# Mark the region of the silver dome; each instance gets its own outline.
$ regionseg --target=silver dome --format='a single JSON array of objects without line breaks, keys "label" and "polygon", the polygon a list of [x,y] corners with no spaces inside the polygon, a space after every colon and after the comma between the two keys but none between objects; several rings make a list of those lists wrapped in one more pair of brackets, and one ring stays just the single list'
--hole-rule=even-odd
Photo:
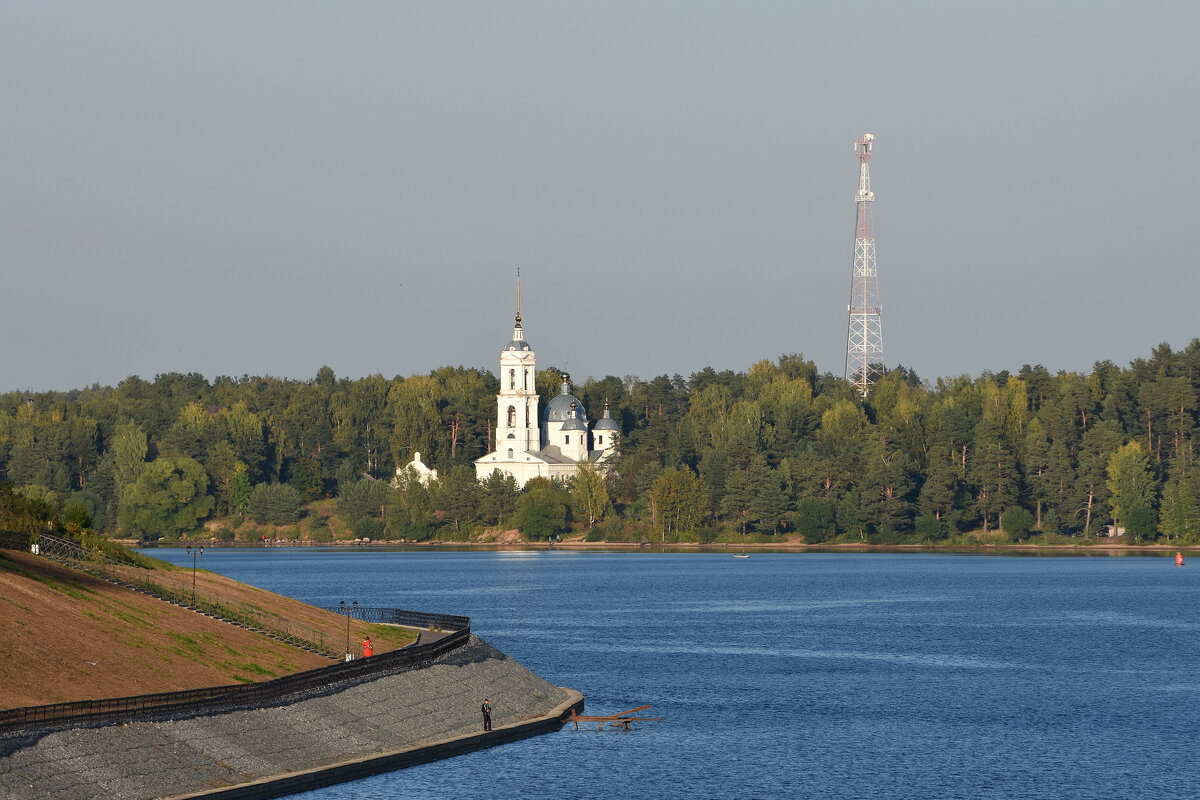
[{"label": "silver dome", "polygon": [[572,418],[572,407],[574,404],[577,418],[586,425],[588,419],[582,403],[569,393],[569,384],[567,379],[563,380],[561,393],[550,400],[543,413],[543,422],[564,422]]},{"label": "silver dome", "polygon": [[602,417],[596,424],[594,430],[599,431],[619,431],[620,429],[617,423],[611,418],[609,404],[606,400]]},{"label": "silver dome", "polygon": [[562,431],[587,431],[587,426],[583,421],[577,417],[573,416],[565,421],[560,429]]}]

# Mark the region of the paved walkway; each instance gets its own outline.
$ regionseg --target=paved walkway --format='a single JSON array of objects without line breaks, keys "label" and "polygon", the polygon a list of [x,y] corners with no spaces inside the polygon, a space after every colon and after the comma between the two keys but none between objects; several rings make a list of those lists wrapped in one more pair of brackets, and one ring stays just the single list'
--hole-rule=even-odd
[{"label": "paved walkway", "polygon": [[469,643],[427,665],[337,689],[326,689],[286,705],[159,722],[145,722],[0,737],[0,796],[17,800],[51,798],[59,800],[136,799],[179,795],[371,756],[477,732],[483,727],[479,707],[484,695],[491,699],[495,727],[544,716],[568,699],[568,695],[473,635]]}]

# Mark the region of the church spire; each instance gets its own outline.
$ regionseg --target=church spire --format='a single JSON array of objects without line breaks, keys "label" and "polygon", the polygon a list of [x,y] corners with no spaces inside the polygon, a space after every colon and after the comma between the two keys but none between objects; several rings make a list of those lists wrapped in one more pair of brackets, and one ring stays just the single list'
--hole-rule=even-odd
[{"label": "church spire", "polygon": [[[517,309],[515,319],[515,330],[521,330],[521,321],[522,319],[520,309],[520,269],[518,266],[517,271]],[[521,337],[513,337],[518,339]]]},{"label": "church spire", "polygon": [[513,342],[523,342],[522,317],[520,310],[520,269],[518,266],[517,271],[517,308],[513,331]]}]

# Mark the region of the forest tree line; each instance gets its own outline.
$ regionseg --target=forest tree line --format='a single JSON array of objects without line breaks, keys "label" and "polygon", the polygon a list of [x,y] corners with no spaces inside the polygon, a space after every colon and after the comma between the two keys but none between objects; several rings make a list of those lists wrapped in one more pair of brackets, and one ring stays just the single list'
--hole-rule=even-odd
[{"label": "forest tree line", "polygon": [[[229,518],[300,527],[309,538],[328,538],[328,501],[359,535],[379,538],[463,536],[487,526],[516,525],[532,538],[584,527],[592,538],[671,540],[692,536],[769,537],[798,531],[809,542],[840,540],[890,542],[945,540],[968,532],[999,533],[1014,540],[1037,536],[1096,536],[1115,525],[1132,541],[1200,542],[1200,481],[1192,448],[1200,418],[1200,339],[1176,353],[1165,343],[1125,368],[1099,361],[1089,373],[1051,372],[1040,366],[925,382],[904,366],[886,372],[865,398],[850,384],[795,354],[757,363],[744,372],[704,370],[689,375],[591,379],[571,389],[594,419],[607,401],[620,429],[616,456],[605,470],[587,470],[568,484],[534,479],[521,490],[499,474],[477,483],[472,461],[491,450],[498,379],[486,370],[447,366],[415,377],[339,379],[325,366],[308,382],[266,377],[216,378],[173,373],[66,392],[11,392],[0,396],[0,475],[19,496],[57,511],[60,524],[142,539],[195,536],[209,520]],[[417,453],[441,474],[430,486],[395,471]],[[543,406],[558,390],[561,372],[551,367],[536,375]]]}]

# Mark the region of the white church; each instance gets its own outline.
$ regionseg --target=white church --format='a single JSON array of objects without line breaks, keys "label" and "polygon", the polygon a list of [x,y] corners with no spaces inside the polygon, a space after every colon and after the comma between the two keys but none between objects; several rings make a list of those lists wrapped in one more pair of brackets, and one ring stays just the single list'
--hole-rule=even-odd
[{"label": "white church", "polygon": [[497,397],[497,415],[495,433],[495,450],[475,461],[477,477],[481,481],[496,471],[513,476],[519,488],[536,476],[564,479],[574,476],[582,463],[602,463],[613,451],[618,424],[610,417],[607,402],[603,417],[589,430],[587,414],[581,402],[570,394],[569,376],[564,373],[561,392],[549,402],[539,419],[539,401],[535,380],[535,354],[523,335],[518,293],[518,306],[512,338],[500,354],[500,391]]}]

